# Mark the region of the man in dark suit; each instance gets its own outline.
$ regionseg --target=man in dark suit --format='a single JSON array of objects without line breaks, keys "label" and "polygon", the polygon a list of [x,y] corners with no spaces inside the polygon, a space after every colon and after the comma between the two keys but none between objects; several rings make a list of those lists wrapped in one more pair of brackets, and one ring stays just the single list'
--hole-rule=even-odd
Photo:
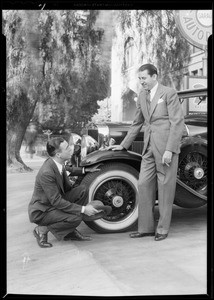
[{"label": "man in dark suit", "polygon": [[[182,109],[176,92],[174,89],[164,86],[157,81],[158,76],[156,67],[151,64],[145,64],[140,67],[138,71],[140,82],[143,88],[140,93],[137,102],[137,108],[134,120],[126,136],[120,145],[111,146],[109,149],[116,150],[128,149],[141,129],[144,124],[144,146],[142,154],[142,161],[138,184],[139,200],[138,231],[130,234],[130,238],[136,238],[150,236],[155,236],[155,240],[158,241],[165,239],[168,235],[171,221],[172,209],[175,194],[178,163],[178,155],[180,151],[180,143],[184,127],[184,119]],[[158,189],[159,221],[155,229],[154,209],[157,188]]]},{"label": "man in dark suit", "polygon": [[[40,247],[52,247],[52,244],[48,242],[47,235],[49,231],[59,240],[73,240],[86,241],[91,240],[91,237],[82,235],[76,228],[81,222],[83,220],[89,221],[103,217],[105,213],[104,205],[99,201],[92,201],[88,205],[88,192],[86,186],[81,185],[73,189],[64,167],[64,163],[72,158],[72,149],[62,137],[58,137],[51,140],[47,144],[47,151],[50,157],[44,162],[36,177],[35,185],[33,195],[28,207],[29,218],[32,223],[36,223],[38,225],[33,232]],[[77,176],[83,174],[83,168],[73,168],[73,175]],[[96,168],[93,169],[89,171],[96,171]]]}]

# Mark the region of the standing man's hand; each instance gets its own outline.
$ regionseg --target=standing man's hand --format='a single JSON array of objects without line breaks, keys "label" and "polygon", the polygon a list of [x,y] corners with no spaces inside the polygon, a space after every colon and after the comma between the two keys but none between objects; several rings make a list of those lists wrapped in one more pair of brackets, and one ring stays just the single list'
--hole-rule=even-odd
[{"label": "standing man's hand", "polygon": [[166,150],[163,155],[162,160],[162,164],[166,164],[169,168],[172,158],[172,152],[167,150]]},{"label": "standing man's hand", "polygon": [[124,147],[120,145],[112,145],[114,146],[110,146],[104,149],[107,150],[120,151],[124,149]]}]

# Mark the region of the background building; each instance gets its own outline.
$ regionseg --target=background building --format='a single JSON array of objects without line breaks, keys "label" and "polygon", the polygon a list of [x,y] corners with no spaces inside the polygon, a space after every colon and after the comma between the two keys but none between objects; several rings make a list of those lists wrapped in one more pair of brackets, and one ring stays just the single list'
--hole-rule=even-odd
[{"label": "background building", "polygon": [[[160,59],[157,56],[157,51],[153,50],[158,47],[157,39],[160,33],[160,29],[157,24],[153,26],[152,33],[152,39],[149,40],[147,31],[148,25],[145,20],[143,27],[139,29],[139,23],[137,23],[134,15],[131,11],[129,26],[124,26],[122,31],[120,22],[118,20],[118,15],[114,15],[114,34],[112,42],[111,63],[111,120],[114,122],[129,122],[133,120],[136,107],[136,101],[140,88],[137,77],[137,70],[142,64],[150,62],[157,66]],[[207,85],[207,55],[204,51],[192,46],[187,42],[185,41],[188,45],[187,57],[183,57],[183,66],[177,71],[180,75],[180,85],[177,84],[175,75],[169,84],[177,90],[193,88],[206,87]],[[198,106],[194,98],[191,110],[192,109],[198,111],[206,111],[207,102],[203,102]],[[166,36],[166,49],[172,46],[172,42],[167,42],[168,36]],[[183,104],[183,108],[186,113],[187,110],[187,100]],[[161,13],[162,22],[164,25],[164,13]],[[163,52],[163,60],[165,59],[167,54]],[[169,69],[173,75],[173,69]]]}]

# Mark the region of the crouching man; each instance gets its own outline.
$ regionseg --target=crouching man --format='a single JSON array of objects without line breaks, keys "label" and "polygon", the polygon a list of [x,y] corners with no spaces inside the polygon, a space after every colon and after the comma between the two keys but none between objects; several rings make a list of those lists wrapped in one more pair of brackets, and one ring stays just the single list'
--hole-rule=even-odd
[{"label": "crouching man", "polygon": [[[43,248],[52,247],[52,244],[48,242],[48,234],[49,230],[58,240],[70,240],[87,241],[91,240],[91,237],[82,235],[76,228],[79,226],[82,221],[92,221],[103,217],[111,212],[111,207],[107,206],[104,206],[102,202],[97,200],[88,203],[88,189],[83,185],[73,188],[66,173],[64,165],[67,160],[70,160],[73,154],[70,145],[61,137],[57,137],[50,140],[47,144],[47,152],[50,157],[45,160],[36,177],[33,195],[28,207],[28,210],[30,222],[37,224],[33,232],[39,246]],[[81,175],[83,172],[82,168],[75,168],[72,175],[76,176]],[[92,171],[98,171],[95,167]]]}]

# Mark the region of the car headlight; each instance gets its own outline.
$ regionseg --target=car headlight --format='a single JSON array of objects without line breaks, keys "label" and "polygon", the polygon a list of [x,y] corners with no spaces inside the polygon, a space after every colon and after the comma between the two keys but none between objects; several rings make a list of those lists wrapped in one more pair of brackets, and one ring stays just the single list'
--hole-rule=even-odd
[{"label": "car headlight", "polygon": [[98,137],[99,147],[102,148],[102,149],[115,144],[117,142],[114,139],[110,137],[110,131],[108,126],[103,124],[99,124],[97,125],[98,129]]},{"label": "car headlight", "polygon": [[73,145],[81,144],[81,138],[78,134],[74,133],[72,133],[70,134],[69,143],[68,141],[69,145],[75,144]]},{"label": "car headlight", "polygon": [[98,143],[95,139],[88,135],[84,135],[82,136],[81,145],[81,159],[85,158],[88,154],[94,151],[99,149],[99,147]]},{"label": "car headlight", "polygon": [[78,134],[74,133],[71,133],[68,144],[69,144],[72,150],[73,155],[74,154],[77,154],[81,146],[81,138]]}]

